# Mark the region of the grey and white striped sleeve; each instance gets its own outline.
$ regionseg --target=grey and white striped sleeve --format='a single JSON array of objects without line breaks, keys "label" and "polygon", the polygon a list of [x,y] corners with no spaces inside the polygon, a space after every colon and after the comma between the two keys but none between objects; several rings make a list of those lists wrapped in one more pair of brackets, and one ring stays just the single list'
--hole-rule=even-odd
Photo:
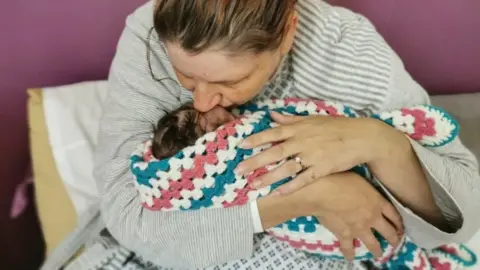
[{"label": "grey and white striped sleeve", "polygon": [[[444,146],[433,148],[426,148],[411,139],[412,146],[422,165],[436,202],[445,218],[453,231],[452,233],[444,232],[431,225],[401,205],[392,196],[391,198],[397,208],[403,216],[407,232],[419,245],[428,248],[432,248],[442,244],[464,242],[473,236],[480,226],[480,217],[479,213],[480,205],[480,179],[478,163],[475,157],[462,143],[459,138]],[[391,85],[382,110],[391,110],[411,105],[424,104],[430,104],[430,99],[427,93],[407,72],[398,56],[392,52],[392,68]]]},{"label": "grey and white striped sleeve", "polygon": [[[164,110],[170,110],[178,106],[179,102],[169,90],[181,91],[175,80],[167,79],[160,82],[153,80],[150,74],[146,59],[146,40],[150,26],[140,21],[152,17],[151,3],[127,18],[127,25],[120,39],[115,57],[112,64],[109,79],[109,91],[100,125],[98,145],[96,149],[94,174],[101,197],[102,216],[111,234],[122,244],[153,263],[167,267],[194,268],[210,266],[237,259],[250,257],[253,251],[253,225],[249,206],[186,212],[156,212],[143,209],[129,167],[129,158],[134,149],[143,141],[149,138],[155,124],[162,115]],[[155,76],[160,78],[168,76],[165,67],[168,63],[157,38],[157,44],[152,44],[152,60],[155,67]]]}]

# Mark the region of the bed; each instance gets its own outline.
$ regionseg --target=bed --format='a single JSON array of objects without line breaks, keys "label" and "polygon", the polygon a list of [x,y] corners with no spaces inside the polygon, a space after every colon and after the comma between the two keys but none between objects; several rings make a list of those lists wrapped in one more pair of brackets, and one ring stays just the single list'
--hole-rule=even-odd
[{"label": "bed", "polygon": [[[108,68],[126,15],[145,1],[141,0],[114,1],[110,0],[98,1],[90,0],[71,2],[56,0],[39,0],[35,1],[3,1],[0,5],[0,30],[8,35],[0,43],[0,69],[2,73],[0,81],[0,119],[4,127],[0,133],[0,148],[7,150],[0,163],[0,176],[2,180],[0,217],[3,269],[37,269],[43,259],[75,226],[77,217],[95,195],[94,185],[79,186],[76,182],[72,183],[55,160],[58,151],[53,151],[52,129],[47,123],[51,121],[44,109],[49,100],[43,89],[50,91],[61,91],[66,87],[51,87],[68,85],[69,91],[88,92],[86,85],[100,87],[108,72]],[[396,1],[364,0],[360,1],[332,0],[334,4],[349,7],[368,16],[405,62],[407,68],[418,81],[434,96],[435,103],[444,107],[459,119],[462,125],[461,137],[470,149],[480,153],[480,93],[480,63],[480,35],[475,35],[480,27],[480,18],[476,15],[480,9],[480,2],[439,0],[434,3],[409,0]],[[33,169],[35,189],[28,188]],[[87,180],[90,176],[87,167],[80,170]],[[100,80],[93,83],[69,85],[73,83]],[[80,155],[88,159],[88,152]],[[95,131],[93,127],[89,127],[92,135]],[[84,144],[84,150],[91,146]],[[27,96],[29,108],[27,116]],[[84,206],[77,202],[83,200]]]}]

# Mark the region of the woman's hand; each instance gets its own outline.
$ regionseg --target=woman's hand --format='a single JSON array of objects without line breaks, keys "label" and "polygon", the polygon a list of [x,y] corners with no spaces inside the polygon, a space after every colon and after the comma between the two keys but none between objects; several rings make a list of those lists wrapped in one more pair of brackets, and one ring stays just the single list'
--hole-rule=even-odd
[{"label": "woman's hand", "polygon": [[383,236],[388,242],[394,246],[398,245],[403,233],[403,228],[402,219],[394,207],[370,184],[362,177],[352,172],[347,172],[331,175],[323,178],[287,196],[290,197],[290,201],[301,201],[305,202],[306,208],[303,209],[302,215],[312,215],[317,217],[321,223],[335,235],[340,240],[340,247],[346,259],[352,260],[354,256],[354,251],[353,240],[357,239],[364,243],[374,256],[379,257],[383,254],[379,243],[373,233],[373,229]]},{"label": "woman's hand", "polygon": [[269,143],[284,141],[243,162],[237,168],[238,173],[245,174],[262,167],[293,156],[298,156],[302,160],[304,167],[293,159],[289,160],[281,166],[258,178],[253,184],[254,189],[270,185],[280,180],[298,173],[296,178],[278,188],[278,192],[285,194],[297,190],[321,177],[334,173],[347,171],[359,164],[367,163],[375,159],[382,159],[385,154],[391,152],[395,144],[399,144],[399,140],[407,140],[403,134],[377,120],[368,118],[355,118],[320,116],[286,116],[272,111],[272,118],[281,125],[251,136],[244,140],[241,146],[245,148],[254,148]]}]

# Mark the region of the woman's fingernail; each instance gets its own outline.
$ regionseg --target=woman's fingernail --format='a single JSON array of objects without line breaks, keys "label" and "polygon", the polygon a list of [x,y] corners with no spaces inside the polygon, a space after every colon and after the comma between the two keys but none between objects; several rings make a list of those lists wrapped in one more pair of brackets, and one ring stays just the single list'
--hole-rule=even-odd
[{"label": "woman's fingernail", "polygon": [[269,195],[274,197],[276,196],[280,196],[282,194],[278,191],[272,191],[274,192],[270,194],[272,195]]},{"label": "woman's fingernail", "polygon": [[258,180],[254,181],[251,185],[251,187],[256,189],[260,187],[262,185],[262,181],[261,180]]},{"label": "woman's fingernail", "polygon": [[237,145],[241,148],[248,148],[248,142],[245,140],[243,140]]},{"label": "woman's fingernail", "polygon": [[238,175],[244,175],[244,170],[245,170],[242,166],[238,166],[235,170],[234,173]]}]

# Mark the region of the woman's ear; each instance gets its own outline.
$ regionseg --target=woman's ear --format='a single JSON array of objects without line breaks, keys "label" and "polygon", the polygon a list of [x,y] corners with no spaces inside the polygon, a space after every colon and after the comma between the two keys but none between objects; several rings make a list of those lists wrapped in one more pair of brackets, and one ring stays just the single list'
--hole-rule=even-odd
[{"label": "woman's ear", "polygon": [[285,34],[284,38],[280,46],[280,53],[283,55],[287,54],[290,50],[293,45],[298,23],[298,14],[296,10],[294,10],[290,16],[286,25]]}]

